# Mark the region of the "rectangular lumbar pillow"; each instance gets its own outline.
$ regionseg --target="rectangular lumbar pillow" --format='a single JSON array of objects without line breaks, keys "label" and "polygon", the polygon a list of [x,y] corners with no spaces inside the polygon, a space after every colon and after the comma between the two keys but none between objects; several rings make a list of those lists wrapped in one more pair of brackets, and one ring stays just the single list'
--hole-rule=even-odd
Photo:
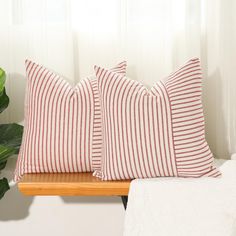
[{"label": "rectangular lumbar pillow", "polygon": [[95,71],[98,81],[98,86],[100,94],[102,110],[102,137],[103,141],[102,156],[102,169],[94,172],[94,175],[105,180],[110,180],[142,178],[172,176],[181,177],[195,177],[210,176],[215,177],[220,175],[219,171],[213,166],[213,156],[205,138],[205,132],[203,110],[201,98],[202,92],[202,73],[199,59],[193,59],[168,77],[158,82],[149,90],[139,82],[129,79],[123,75],[118,74],[96,66]]},{"label": "rectangular lumbar pillow", "polygon": [[[89,172],[93,170],[100,169],[101,159],[101,114],[96,77],[92,76],[84,79],[73,88],[65,79],[44,67],[37,64],[31,61],[26,60],[27,86],[25,104],[25,122],[23,138],[15,172],[15,178],[16,182],[24,173],[43,173],[47,172],[51,173],[72,172]],[[126,62],[122,62],[110,71],[122,74],[125,74],[126,66]]]}]

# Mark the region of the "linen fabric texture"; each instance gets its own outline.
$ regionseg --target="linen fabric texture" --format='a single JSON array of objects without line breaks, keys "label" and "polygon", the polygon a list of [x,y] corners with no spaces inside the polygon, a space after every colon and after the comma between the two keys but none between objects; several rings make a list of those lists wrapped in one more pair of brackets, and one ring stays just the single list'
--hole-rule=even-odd
[{"label": "linen fabric texture", "polygon": [[202,94],[202,73],[199,58],[193,58],[169,76],[159,81],[149,90],[139,82],[100,67],[95,66],[95,72],[98,79],[98,88],[101,100],[102,120],[102,166],[101,170],[95,170],[94,175],[105,180],[115,180],[141,178],[164,177],[201,177],[205,176],[216,177],[221,174],[213,165],[213,156],[211,151],[205,138],[205,127],[202,102],[201,98]]},{"label": "linen fabric texture", "polygon": [[[101,132],[101,114],[96,77],[92,76],[84,79],[74,87],[69,84],[64,78],[46,68],[35,63],[29,60],[26,60],[27,85],[25,103],[25,121],[23,139],[18,158],[14,180],[18,181],[24,173],[48,173],[81,172],[90,172],[100,168],[101,162],[101,147],[102,143]],[[125,74],[126,68],[126,62],[122,62],[111,70],[116,73]]]}]

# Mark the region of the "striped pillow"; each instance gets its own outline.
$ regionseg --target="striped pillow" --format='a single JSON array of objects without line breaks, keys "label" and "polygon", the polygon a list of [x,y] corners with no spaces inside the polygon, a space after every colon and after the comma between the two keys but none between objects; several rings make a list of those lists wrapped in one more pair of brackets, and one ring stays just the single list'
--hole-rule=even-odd
[{"label": "striped pillow", "polygon": [[171,176],[182,177],[196,177],[209,176],[216,177],[220,175],[219,171],[213,166],[213,156],[205,139],[204,117],[201,98],[202,92],[202,75],[199,59],[192,59],[182,67],[165,79],[158,82],[149,90],[145,88],[142,84],[136,81],[128,79],[124,75],[120,75],[99,67],[95,67],[96,75],[98,79],[98,85],[101,98],[102,114],[102,136],[103,140],[102,157],[102,167],[101,171],[95,171],[94,175],[105,180],[112,180]]},{"label": "striped pillow", "polygon": [[[94,76],[84,79],[73,88],[68,82],[58,75],[52,72],[44,67],[27,60],[26,62],[27,82],[27,87],[25,107],[25,122],[24,133],[21,147],[15,172],[15,181],[19,180],[24,173],[41,173],[48,172],[52,173],[67,172],[89,172],[100,167],[101,161],[101,112],[96,77]],[[122,62],[110,70],[125,75],[126,66],[126,62]]]}]

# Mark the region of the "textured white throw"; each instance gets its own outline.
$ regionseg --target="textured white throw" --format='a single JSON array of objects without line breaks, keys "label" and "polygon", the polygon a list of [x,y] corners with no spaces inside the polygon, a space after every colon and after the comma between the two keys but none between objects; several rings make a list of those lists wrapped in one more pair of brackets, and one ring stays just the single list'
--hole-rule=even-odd
[{"label": "textured white throw", "polygon": [[129,196],[129,200],[126,214],[124,232],[125,236],[186,236],[236,236],[236,160],[231,160],[225,162],[220,168],[223,177],[217,178],[202,178],[198,179],[170,178],[164,178],[137,180],[132,181]]}]

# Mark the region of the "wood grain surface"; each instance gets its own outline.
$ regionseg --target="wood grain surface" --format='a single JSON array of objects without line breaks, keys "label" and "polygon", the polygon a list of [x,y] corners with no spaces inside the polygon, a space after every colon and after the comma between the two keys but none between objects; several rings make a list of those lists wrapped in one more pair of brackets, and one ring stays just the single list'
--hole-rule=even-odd
[{"label": "wood grain surface", "polygon": [[129,188],[131,180],[119,181],[103,181],[96,177],[92,176],[92,173],[73,173],[69,174],[65,173],[61,174],[48,174],[45,173],[41,174],[25,174],[21,180],[18,184],[18,188],[24,195],[33,196],[39,195],[56,196],[119,196],[128,196]]}]

